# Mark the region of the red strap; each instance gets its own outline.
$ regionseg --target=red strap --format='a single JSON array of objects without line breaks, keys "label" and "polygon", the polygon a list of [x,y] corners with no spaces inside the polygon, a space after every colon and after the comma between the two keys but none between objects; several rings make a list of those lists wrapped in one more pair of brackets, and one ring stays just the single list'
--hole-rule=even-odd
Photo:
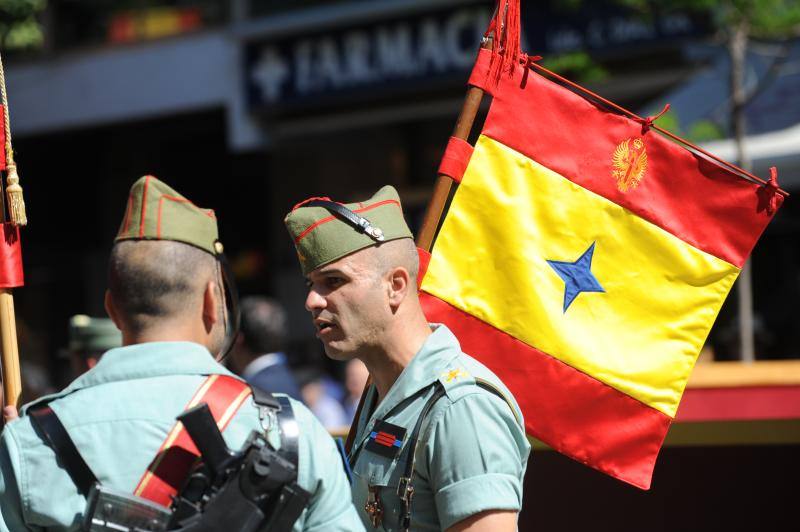
[{"label": "red strap", "polygon": [[[134,494],[166,507],[171,505],[173,497],[179,489],[199,456],[199,452],[181,422],[176,422],[153,460],[136,487]],[[238,379],[223,375],[211,375],[206,379],[186,406],[185,411],[203,402],[207,403],[220,431],[224,430],[239,408],[251,393],[250,387],[244,382]]]},{"label": "red strap", "polygon": [[12,288],[19,287],[24,285],[19,228],[9,223],[0,223],[0,264],[0,288]]},{"label": "red strap", "polygon": [[480,49],[467,84],[480,88],[491,95],[493,90],[497,87],[497,83],[492,83],[489,77],[492,55],[492,51],[487,49]]},{"label": "red strap", "polygon": [[438,170],[438,174],[450,177],[460,184],[474,149],[469,143],[462,139],[455,137],[450,137]]}]

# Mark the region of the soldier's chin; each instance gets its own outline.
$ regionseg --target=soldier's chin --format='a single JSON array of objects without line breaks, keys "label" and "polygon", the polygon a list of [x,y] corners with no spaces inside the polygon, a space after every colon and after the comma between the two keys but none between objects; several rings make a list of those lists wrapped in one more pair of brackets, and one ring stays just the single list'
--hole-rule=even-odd
[{"label": "soldier's chin", "polygon": [[328,342],[323,342],[324,349],[327,357],[339,361],[346,361],[354,357],[349,351],[337,348],[336,342],[326,343]]}]

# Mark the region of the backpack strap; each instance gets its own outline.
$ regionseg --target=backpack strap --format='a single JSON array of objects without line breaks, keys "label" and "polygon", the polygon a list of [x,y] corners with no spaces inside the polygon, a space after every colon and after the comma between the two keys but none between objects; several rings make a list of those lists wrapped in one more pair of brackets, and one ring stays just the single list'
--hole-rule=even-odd
[{"label": "backpack strap", "polygon": [[416,460],[416,449],[423,421],[427,418],[430,411],[436,403],[440,399],[446,395],[446,389],[438,379],[432,386],[434,391],[423,407],[408,441],[408,452],[403,475],[400,477],[398,486],[397,493],[401,501],[401,511],[399,517],[400,530],[408,531],[410,527],[411,517],[411,506],[414,490],[412,482]]},{"label": "backpack strap", "polygon": [[281,441],[281,446],[278,453],[288,460],[297,468],[299,459],[298,451],[299,443],[299,427],[294,415],[293,409],[287,396],[279,395],[281,396],[273,396],[280,406],[277,412],[277,418],[280,429]]},{"label": "backpack strap", "polygon": [[[171,505],[173,496],[177,493],[200,454],[182,423],[176,422],[137,485],[134,494],[166,507]],[[224,375],[209,375],[183,410],[187,410],[204,402],[208,405],[220,431],[224,430],[240,407],[251,393],[250,387],[242,380]]]},{"label": "backpack strap", "polygon": [[45,442],[55,453],[59,461],[64,467],[81,494],[86,497],[93,485],[97,482],[97,478],[81,455],[55,412],[46,404],[30,411],[30,416],[33,426],[37,428],[44,438]]}]

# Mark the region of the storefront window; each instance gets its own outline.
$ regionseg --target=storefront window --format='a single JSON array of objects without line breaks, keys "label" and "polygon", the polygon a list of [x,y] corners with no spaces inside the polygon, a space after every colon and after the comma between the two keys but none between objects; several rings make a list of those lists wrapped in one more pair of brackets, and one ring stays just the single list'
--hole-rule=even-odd
[{"label": "storefront window", "polygon": [[73,47],[109,44],[113,45],[145,41],[187,33],[227,23],[229,15],[229,2],[218,0],[161,0],[145,1],[123,0],[108,2],[97,0],[62,0],[49,2],[47,19],[53,22],[48,32],[53,50],[62,50]]}]

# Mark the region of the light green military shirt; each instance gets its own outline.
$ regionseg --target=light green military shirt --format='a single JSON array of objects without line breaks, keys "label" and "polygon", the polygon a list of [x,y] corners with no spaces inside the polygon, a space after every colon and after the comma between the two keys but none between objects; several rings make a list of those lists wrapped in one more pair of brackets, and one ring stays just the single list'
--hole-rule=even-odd
[{"label": "light green military shirt", "polygon": [[[155,342],[113,349],[107,352],[93,369],[77,379],[51,401],[50,405],[65,427],[84,459],[103,485],[132,493],[181,412],[207,376],[212,374],[233,375],[216,361],[203,346],[187,342]],[[27,415],[6,425],[0,440],[0,531],[44,530],[61,531],[79,529],[86,502],[66,472],[56,461],[54,453],[35,432]],[[298,402],[291,401],[300,430],[299,445],[298,484],[311,493],[311,502],[294,527],[295,531],[343,531],[364,530],[349,497],[350,490],[340,456],[331,438],[308,409]],[[251,431],[260,429],[258,410],[249,400],[240,409],[223,434],[229,448],[239,449]],[[276,434],[268,434],[270,441],[280,441]]]},{"label": "light green military shirt", "polygon": [[[397,490],[399,479],[405,469],[408,441],[424,406],[433,392],[431,385],[438,380],[444,387],[446,395],[438,400],[421,427],[416,453],[416,465],[413,481],[414,491],[411,510],[411,530],[443,530],[474,514],[489,510],[520,511],[522,502],[522,485],[530,450],[519,409],[511,394],[496,375],[476,360],[462,352],[455,336],[443,325],[433,325],[433,332],[372,413],[366,410],[374,403],[377,392],[374,385],[369,388],[365,401],[365,409],[356,425],[357,431],[350,457],[353,464],[353,500],[367,529],[374,529],[366,509],[370,486],[378,487],[383,513],[379,530],[398,531],[401,503]],[[406,433],[400,452],[393,458],[385,457],[366,448],[378,419],[405,428]],[[475,379],[490,383],[503,397],[477,386]]]}]

